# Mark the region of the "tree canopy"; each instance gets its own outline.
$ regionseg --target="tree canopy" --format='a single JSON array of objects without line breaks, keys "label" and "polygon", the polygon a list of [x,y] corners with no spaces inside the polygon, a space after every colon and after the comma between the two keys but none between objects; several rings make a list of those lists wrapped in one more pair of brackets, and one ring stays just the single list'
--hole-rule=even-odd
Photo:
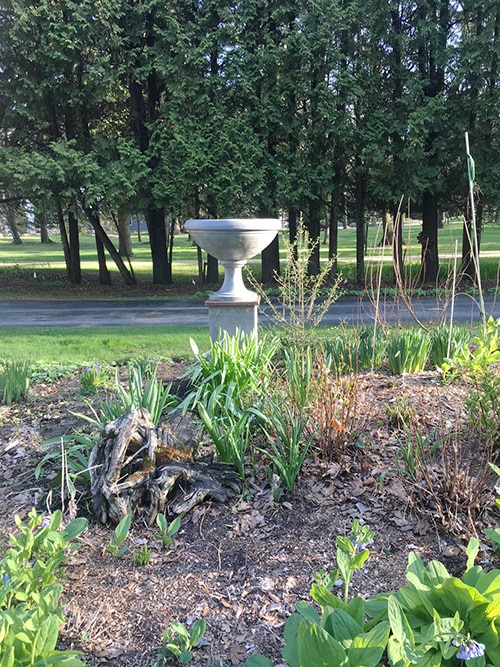
[{"label": "tree canopy", "polygon": [[[467,215],[467,176],[464,135],[468,131],[476,165],[480,216],[500,210],[500,179],[498,126],[500,5],[490,0],[401,0],[382,3],[371,0],[240,0],[228,3],[223,0],[165,0],[50,0],[6,0],[0,9],[0,184],[3,200],[30,201],[37,214],[58,220],[70,279],[79,282],[78,219],[83,219],[94,230],[102,283],[110,280],[105,258],[112,257],[126,283],[136,280],[102,226],[102,216],[143,213],[148,224],[154,283],[171,283],[171,238],[173,221],[193,217],[288,215],[292,238],[300,214],[314,244],[323,226],[330,226],[330,255],[336,252],[336,228],[343,218],[356,225],[358,277],[362,281],[367,211],[391,212],[395,217],[401,197],[409,198],[422,215],[422,280],[436,281],[439,265],[437,231],[443,210]],[[276,248],[266,254],[262,273],[269,278],[279,267]],[[319,252],[312,255],[310,271],[319,272]]]}]

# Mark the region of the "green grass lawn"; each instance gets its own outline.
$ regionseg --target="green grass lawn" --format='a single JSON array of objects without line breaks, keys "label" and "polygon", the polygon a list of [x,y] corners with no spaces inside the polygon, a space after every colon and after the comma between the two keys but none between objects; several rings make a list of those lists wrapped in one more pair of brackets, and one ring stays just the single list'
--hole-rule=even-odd
[{"label": "green grass lawn", "polygon": [[202,351],[209,348],[209,338],[208,329],[197,327],[139,327],[135,328],[119,327],[106,327],[104,328],[68,329],[22,329],[0,328],[0,358],[26,360],[38,367],[42,367],[57,364],[72,366],[83,366],[98,362],[116,363],[121,365],[132,359],[146,359],[151,358],[177,360],[185,360],[193,357],[190,345],[191,337]]},{"label": "green grass lawn", "polygon": [[[44,288],[49,297],[52,290],[68,287],[62,246],[58,235],[52,235],[53,244],[41,244],[37,236],[24,236],[22,245],[14,246],[8,237],[0,237],[0,293],[11,298],[20,297],[37,281],[40,288]],[[174,284],[172,292],[181,285],[189,286],[198,281],[197,251],[186,234],[175,236],[173,250],[173,274]],[[482,274],[485,279],[495,280],[498,272],[500,252],[500,227],[488,224],[484,229],[481,243],[482,259]],[[439,231],[439,246],[443,275],[452,269],[452,256],[457,246],[459,262],[461,257],[462,221],[453,221]],[[340,272],[348,279],[355,277],[356,232],[355,228],[339,229],[339,246],[338,259]],[[138,283],[144,285],[151,283],[151,258],[147,234],[142,233],[141,242],[133,235],[133,255],[131,261]],[[379,246],[382,230],[380,225],[368,226],[368,241],[365,261],[368,271],[373,264],[383,260],[386,267],[387,279],[390,280],[391,248]],[[97,283],[98,269],[94,237],[82,234],[80,239],[82,272],[84,279]],[[422,226],[418,222],[405,223],[403,235],[406,266],[414,265],[414,272],[418,271],[421,248],[416,238]],[[108,265],[114,286],[123,283],[113,262],[109,258]],[[252,269],[258,277],[260,269],[260,258],[254,258],[251,263]],[[326,261],[328,249],[326,244],[322,242],[320,248],[322,258]],[[199,290],[199,286],[194,289],[183,290],[183,296],[195,294]],[[280,244],[281,259],[285,260],[286,254],[285,242]],[[79,298],[84,295],[74,293],[73,298]],[[117,246],[117,237],[112,237]],[[493,252],[497,257],[490,257]]]},{"label": "green grass lawn", "polygon": [[[0,237],[0,267],[13,266],[22,266],[26,268],[49,268],[65,270],[62,246],[58,235],[52,235],[53,244],[41,244],[36,236],[23,237],[23,245],[13,246],[10,237]],[[461,221],[454,221],[439,230],[439,249],[442,256],[453,254],[455,250],[455,241],[458,241],[458,251],[461,255],[462,232],[463,228]],[[188,263],[196,266],[196,250],[186,234],[175,236],[173,250],[173,261],[177,270],[179,264]],[[147,234],[142,233],[140,244],[134,235],[132,263],[135,271],[139,273],[150,268],[150,252]],[[356,233],[355,228],[339,228],[339,261],[355,259]],[[403,236],[406,255],[419,258],[421,247],[416,238],[422,226],[416,221],[404,225]],[[86,270],[97,270],[97,264],[94,238],[87,235],[81,235],[81,246],[82,268]],[[483,231],[481,249],[484,253],[497,252],[500,256],[500,227],[493,225],[486,225]],[[382,229],[380,225],[368,226],[367,258],[390,253],[388,248],[377,247],[381,239]],[[327,245],[321,244],[321,252],[324,257],[327,253]],[[281,256],[285,257],[285,246],[281,243]],[[118,238],[111,236],[117,244]]]}]

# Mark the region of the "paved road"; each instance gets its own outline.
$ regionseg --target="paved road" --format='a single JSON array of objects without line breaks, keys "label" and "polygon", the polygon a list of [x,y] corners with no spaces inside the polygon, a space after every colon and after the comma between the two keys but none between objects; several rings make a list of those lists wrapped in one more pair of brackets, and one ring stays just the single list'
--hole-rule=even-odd
[{"label": "paved road", "polygon": [[[67,301],[0,301],[0,327],[19,328],[52,327],[143,326],[208,326],[208,311],[203,301],[179,301],[166,299],[161,300]],[[368,324],[374,321],[374,306],[367,297],[362,300],[355,297],[341,297],[330,309],[323,320],[324,324],[332,326],[343,322]],[[442,317],[444,306],[433,297],[424,297],[413,300],[414,311],[421,321],[434,321]],[[404,305],[396,300],[386,299],[381,304],[382,318],[389,322],[412,322],[413,318]],[[479,319],[479,307],[473,299],[465,295],[461,295],[456,299],[454,317],[455,321],[467,322]],[[486,314],[496,318],[500,317],[500,301],[488,296],[485,305]],[[265,308],[258,318],[261,323],[269,322]],[[448,318],[452,309],[449,304],[446,310]]]}]

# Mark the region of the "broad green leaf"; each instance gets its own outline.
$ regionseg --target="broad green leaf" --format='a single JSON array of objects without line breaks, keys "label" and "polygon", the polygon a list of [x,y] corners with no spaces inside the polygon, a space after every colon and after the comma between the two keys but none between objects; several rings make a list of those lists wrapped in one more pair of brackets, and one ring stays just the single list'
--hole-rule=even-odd
[{"label": "broad green leaf", "polygon": [[461,578],[464,583],[470,586],[477,588],[477,584],[480,579],[484,574],[483,568],[480,566],[474,566],[466,571]]},{"label": "broad green leaf", "polygon": [[301,623],[307,623],[297,614],[292,614],[286,622],[284,632],[284,639],[285,645],[282,652],[283,657],[290,667],[299,667],[298,648],[297,644],[298,630]]},{"label": "broad green leaf", "polygon": [[368,550],[362,550],[355,555],[351,560],[350,567],[353,569],[361,569],[364,564],[369,556],[370,555]]},{"label": "broad green leaf", "polygon": [[54,650],[57,643],[60,621],[55,615],[52,615],[47,618],[38,632],[34,644],[34,648],[35,654],[40,655]]},{"label": "broad green leaf", "polygon": [[117,543],[119,544],[125,540],[130,530],[131,524],[131,516],[128,514],[124,516],[116,527],[114,533]]},{"label": "broad green leaf", "polygon": [[192,654],[191,652],[187,650],[182,650],[177,657],[177,660],[182,664],[187,664],[191,662],[192,658]]},{"label": "broad green leaf", "polygon": [[402,645],[399,641],[395,636],[390,636],[387,646],[387,655],[389,660],[389,664],[393,667],[407,667],[409,663],[405,656]]},{"label": "broad green leaf", "polygon": [[190,635],[191,639],[191,645],[196,647],[203,637],[205,633],[206,629],[206,623],[203,619],[199,619],[194,622],[192,626]]},{"label": "broad green leaf", "polygon": [[488,616],[488,609],[489,605],[479,605],[471,609],[467,617],[467,626],[474,635],[486,632],[493,617]]},{"label": "broad green leaf", "polygon": [[262,655],[258,654],[254,654],[247,659],[245,663],[246,667],[274,667],[274,665],[269,659]]},{"label": "broad green leaf", "polygon": [[440,604],[435,606],[440,611],[444,609],[452,613],[458,612],[462,619],[467,618],[467,614],[475,607],[479,605],[487,605],[490,601],[476,590],[476,589],[466,585],[459,578],[451,577],[435,588],[435,592],[439,599]]},{"label": "broad green leaf", "polygon": [[362,628],[365,620],[365,602],[363,598],[359,597],[355,597],[345,606],[345,610]]},{"label": "broad green leaf", "polygon": [[181,519],[178,515],[176,518],[172,520],[172,521],[168,527],[168,533],[170,537],[179,531],[181,524]]},{"label": "broad green leaf", "polygon": [[349,664],[358,667],[376,667],[380,661],[386,648],[390,632],[390,626],[388,622],[382,622],[373,628],[370,632],[356,636],[353,640],[348,652]]},{"label": "broad green leaf", "polygon": [[302,601],[298,601],[295,606],[298,613],[304,619],[309,623],[320,623],[320,617],[317,611],[310,605]]},{"label": "broad green leaf", "polygon": [[14,667],[15,652],[13,646],[10,646],[0,657],[0,667]]},{"label": "broad green leaf", "polygon": [[78,653],[71,651],[55,651],[49,656],[44,657],[44,658],[36,663],[39,667],[45,667],[49,665],[58,665],[58,667],[85,667],[85,663],[77,658]]},{"label": "broad green leaf", "polygon": [[489,572],[477,579],[475,587],[478,591],[480,593],[487,597],[494,598],[494,596],[500,596],[500,570],[496,569]]},{"label": "broad green leaf", "polygon": [[70,541],[74,539],[79,535],[87,529],[88,523],[87,519],[83,517],[78,517],[72,521],[64,529],[61,533],[65,540]]},{"label": "broad green leaf", "polygon": [[[427,615],[432,616],[433,610],[435,606],[435,594],[433,588],[423,583],[421,579],[413,573],[407,573],[407,580],[410,585],[409,590],[418,595],[419,603],[414,606],[409,606],[408,609],[417,613],[420,605],[425,609]],[[408,587],[403,594],[403,592],[399,590],[397,594],[398,599],[403,595],[407,595]]]},{"label": "broad green leaf", "polygon": [[363,627],[358,624],[345,610],[339,609],[335,609],[328,613],[328,607],[321,621],[321,626],[331,635],[340,642],[346,648],[356,636],[363,632]]},{"label": "broad green leaf", "polygon": [[425,575],[423,581],[427,584],[432,586],[436,586],[450,578],[451,576],[447,569],[441,562],[436,560],[429,561],[429,563],[425,571]]},{"label": "broad green leaf", "polygon": [[388,599],[388,617],[391,629],[394,635],[403,647],[407,643],[414,645],[414,637],[413,632],[401,607],[395,596],[391,595]]},{"label": "broad green leaf", "polygon": [[342,600],[327,589],[325,587],[318,584],[312,584],[310,591],[311,598],[316,602],[323,608],[327,606],[335,608],[345,608],[345,604]]},{"label": "broad green leaf", "polygon": [[179,636],[187,638],[189,637],[189,632],[185,625],[182,623],[178,621],[173,621],[170,626]]},{"label": "broad green leaf", "polygon": [[467,559],[466,570],[471,569],[474,565],[479,549],[480,544],[476,538],[472,537],[469,541],[466,550]]},{"label": "broad green leaf", "polygon": [[298,654],[300,667],[334,667],[342,667],[348,665],[348,661],[346,653],[339,642],[337,641],[322,628],[317,625],[307,625],[304,623],[299,626],[298,641]]}]

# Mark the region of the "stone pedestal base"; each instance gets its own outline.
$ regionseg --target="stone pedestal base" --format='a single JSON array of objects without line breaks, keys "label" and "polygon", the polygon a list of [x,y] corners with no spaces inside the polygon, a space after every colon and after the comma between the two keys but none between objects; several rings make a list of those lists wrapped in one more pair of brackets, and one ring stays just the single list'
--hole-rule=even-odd
[{"label": "stone pedestal base", "polygon": [[258,311],[258,305],[259,301],[235,302],[208,300],[205,303],[209,310],[209,330],[210,336],[213,341],[217,340],[226,332],[231,336],[235,336],[237,329],[245,334],[257,337]]}]

